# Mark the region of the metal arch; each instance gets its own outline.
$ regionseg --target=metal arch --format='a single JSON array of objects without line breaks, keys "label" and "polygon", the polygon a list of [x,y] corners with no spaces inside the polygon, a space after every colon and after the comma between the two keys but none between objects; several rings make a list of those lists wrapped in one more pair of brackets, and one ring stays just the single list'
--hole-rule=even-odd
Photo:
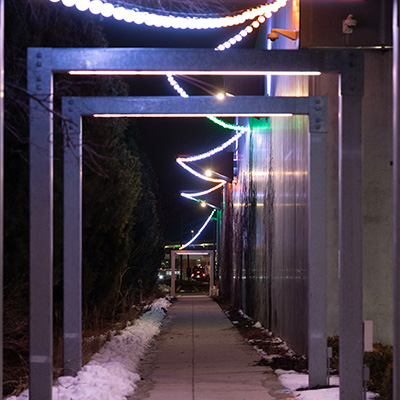
[{"label": "metal arch", "polygon": [[[177,109],[183,117],[186,114],[206,115],[211,113],[224,114],[247,112],[261,113],[267,111],[272,114],[288,113],[309,115],[309,199],[309,274],[312,282],[311,289],[313,294],[310,301],[312,338],[310,344],[310,364],[317,366],[326,359],[326,318],[324,300],[326,285],[326,246],[325,163],[325,152],[327,125],[327,100],[323,97],[244,97],[228,98],[222,102],[210,97],[195,97],[184,99],[173,97],[63,97],[62,102],[62,113],[67,122],[64,158],[64,358],[64,371],[75,374],[81,367],[81,257],[82,251],[81,232],[82,210],[81,200],[82,196],[82,116],[91,116],[95,114],[137,114],[150,117],[155,114],[167,116],[176,114]],[[172,266],[171,291],[175,296],[175,265],[173,259]],[[323,376],[315,377],[316,380],[326,379],[326,370],[318,368],[318,373]],[[183,250],[175,253],[184,254],[188,250]],[[210,279],[210,295],[213,284]],[[212,258],[212,272],[214,267]]]},{"label": "metal arch", "polygon": [[[88,70],[131,70],[166,72],[166,70],[195,72],[200,69],[203,75],[227,72],[241,71],[250,75],[254,72],[259,74],[271,71],[309,71],[334,72],[339,74],[341,95],[344,113],[338,117],[341,130],[341,152],[344,162],[340,164],[340,196],[339,229],[342,239],[339,244],[340,258],[340,314],[344,316],[339,323],[342,354],[340,358],[341,370],[345,371],[341,384],[341,400],[362,399],[362,286],[360,278],[362,274],[362,262],[357,254],[361,254],[362,242],[360,231],[360,220],[357,209],[361,210],[361,166],[360,157],[351,158],[351,154],[361,154],[361,141],[357,139],[361,134],[361,105],[363,77],[363,52],[359,50],[254,50],[232,49],[229,53],[194,49],[66,49],[29,48],[28,53],[28,89],[31,94],[40,94],[40,100],[48,103],[50,112],[31,112],[31,138],[30,151],[31,156],[30,200],[31,220],[30,237],[39,246],[33,249],[31,241],[31,271],[35,274],[40,270],[44,280],[38,279],[38,284],[31,283],[31,298],[32,304],[41,299],[47,300],[42,304],[40,315],[31,315],[31,380],[30,395],[33,400],[51,399],[51,394],[46,388],[52,383],[52,373],[48,367],[41,369],[41,365],[49,365],[52,357],[52,350],[48,344],[42,346],[38,341],[48,342],[47,337],[52,328],[52,296],[51,292],[52,272],[52,193],[53,189],[51,96],[53,91],[53,73],[66,72],[73,69]],[[31,99],[31,111],[37,102]],[[353,321],[349,330],[346,321]],[[348,239],[352,246],[344,246]]]},{"label": "metal arch", "polygon": [[204,251],[194,250],[171,250],[171,296],[175,296],[176,293],[175,288],[175,255],[210,255],[210,277],[209,294],[211,297],[214,284],[215,262],[215,251],[213,250]]}]

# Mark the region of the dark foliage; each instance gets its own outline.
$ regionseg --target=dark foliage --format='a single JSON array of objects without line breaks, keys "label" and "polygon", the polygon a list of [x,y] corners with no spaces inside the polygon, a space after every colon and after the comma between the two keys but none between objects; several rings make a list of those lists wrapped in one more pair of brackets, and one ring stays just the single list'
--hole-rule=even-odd
[{"label": "dark foliage", "polygon": [[[364,353],[364,363],[370,370],[370,379],[367,383],[367,389],[370,391],[378,394],[381,400],[392,400],[392,380],[393,366],[392,362],[393,356],[393,348],[389,345],[384,345],[378,342],[373,344],[373,351]],[[332,348],[333,357],[331,362],[332,372],[337,373],[339,372],[339,336],[328,337],[328,346]]]},{"label": "dark foliage", "polygon": [[[85,314],[84,326],[97,324],[105,320],[113,321],[145,291],[149,292],[153,289],[159,264],[163,255],[163,239],[157,202],[157,189],[150,165],[134,140],[135,124],[126,120],[86,119],[84,124],[83,241],[83,295]],[[5,394],[11,394],[27,381],[15,376],[16,371],[22,376],[27,370],[28,341],[29,221],[29,125],[28,108],[29,96],[26,92],[26,53],[28,47],[105,47],[107,41],[92,17],[80,14],[78,18],[70,18],[64,7],[37,0],[7,0],[6,5],[6,35],[5,80],[6,86],[5,109],[5,296]],[[63,230],[62,209],[63,204],[62,179],[63,139],[62,120],[59,115],[61,96],[70,95],[91,96],[128,95],[128,86],[117,77],[84,78],[59,76],[55,81],[54,184],[55,188],[54,219],[54,272],[55,332],[60,335],[62,320],[62,234]]]}]

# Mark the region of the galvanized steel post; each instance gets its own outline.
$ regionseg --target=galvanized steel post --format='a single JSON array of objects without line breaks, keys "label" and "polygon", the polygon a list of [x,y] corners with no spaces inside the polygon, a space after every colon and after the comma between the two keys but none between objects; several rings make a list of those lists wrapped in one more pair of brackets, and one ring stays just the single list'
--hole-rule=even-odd
[{"label": "galvanized steel post", "polygon": [[399,200],[400,188],[400,165],[399,161],[400,151],[400,139],[399,135],[400,125],[400,108],[399,97],[400,91],[399,68],[399,6],[398,1],[394,0],[393,5],[393,400],[400,398],[400,250],[399,246],[400,230],[400,223],[399,219],[400,213],[400,204]]},{"label": "galvanized steel post", "polygon": [[215,268],[215,251],[213,250],[214,251],[209,251],[210,259],[210,278],[209,283],[210,281],[209,293],[210,297],[213,293],[214,280]]},{"label": "galvanized steel post", "polygon": [[362,103],[364,76],[364,56],[362,52],[356,51],[343,52],[342,63],[343,67],[339,78],[340,82],[339,111],[339,320],[340,400],[363,400],[363,359],[362,270],[362,128]]},{"label": "galvanized steel post", "polygon": [[29,392],[31,400],[50,400],[52,396],[53,366],[53,117],[52,113],[53,103],[52,49],[28,49],[28,90],[31,97],[30,102],[30,248],[30,382]]},{"label": "galvanized steel post", "polygon": [[63,320],[64,326],[63,330],[64,344],[64,374],[75,376],[82,366],[82,137],[81,114],[80,107],[76,106],[73,99],[63,99],[62,110],[66,128],[64,135],[64,276],[64,315]]},{"label": "galvanized steel post", "polygon": [[328,376],[327,365],[327,338],[326,327],[327,323],[326,298],[327,279],[326,206],[326,145],[327,121],[327,98],[310,98],[309,125],[308,188],[308,354],[309,388],[326,385]]},{"label": "galvanized steel post", "polygon": [[0,397],[2,397],[3,389],[2,391],[3,371],[3,312],[2,314],[3,306],[3,238],[4,216],[4,24],[5,20],[4,13],[4,0],[0,0],[0,311],[0,386]]}]

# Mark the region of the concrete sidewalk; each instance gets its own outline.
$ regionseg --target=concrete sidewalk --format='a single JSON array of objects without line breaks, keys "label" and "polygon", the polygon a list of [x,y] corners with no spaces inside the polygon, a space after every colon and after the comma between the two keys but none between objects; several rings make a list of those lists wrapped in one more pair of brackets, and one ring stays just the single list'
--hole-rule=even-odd
[{"label": "concrete sidewalk", "polygon": [[279,400],[294,399],[293,395],[281,386],[276,376],[270,368],[256,365],[260,358],[255,350],[246,343],[215,302],[207,296],[188,296],[179,298],[169,310],[165,328],[154,348],[142,363],[140,373],[143,378],[131,400],[147,399],[152,400]]}]

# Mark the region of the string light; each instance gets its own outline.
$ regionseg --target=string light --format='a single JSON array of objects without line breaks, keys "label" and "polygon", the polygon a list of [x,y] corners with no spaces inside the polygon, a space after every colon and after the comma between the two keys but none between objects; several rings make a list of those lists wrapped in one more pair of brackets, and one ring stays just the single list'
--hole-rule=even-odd
[{"label": "string light", "polygon": [[209,151],[198,155],[187,157],[178,157],[177,160],[178,164],[180,162],[184,163],[197,161],[202,160],[208,158],[217,153],[220,152],[225,149],[235,141],[239,139],[244,133],[249,132],[250,128],[245,127],[247,128],[245,128],[241,130],[228,140],[220,145]]},{"label": "string light", "polygon": [[245,129],[247,128],[244,126],[233,124],[228,123],[216,117],[212,116],[207,116],[207,118],[216,124],[224,128],[232,130]]},{"label": "string light", "polygon": [[155,11],[141,11],[133,5],[129,8],[100,0],[48,0],[54,3],[61,1],[66,7],[74,6],[80,11],[89,11],[96,15],[100,14],[107,18],[112,17],[117,20],[122,20],[129,23],[142,24],[149,26],[178,29],[209,29],[224,28],[242,24],[249,20],[254,20],[255,25],[260,24],[264,18],[269,18],[281,8],[286,6],[287,0],[276,0],[272,3],[266,3],[257,7],[244,11],[232,16],[225,16],[212,18],[208,16],[190,16],[171,12],[170,15],[161,15]]},{"label": "string light", "polygon": [[[182,192],[181,195],[182,196],[187,198],[194,199],[197,197],[206,195],[222,187],[226,182],[226,181],[221,179],[221,183],[207,190],[201,191],[202,192],[188,193]],[[200,201],[198,200],[196,199],[196,201]]]},{"label": "string light", "polygon": [[[206,195],[220,188],[226,184],[226,181],[221,179],[221,183],[220,183],[209,189],[204,191],[193,193],[189,193],[183,192],[182,191],[181,196],[194,201],[199,202],[206,203],[202,200],[198,199],[198,197]],[[205,204],[208,205],[214,208],[217,208],[208,203]]]},{"label": "string light", "polygon": [[214,50],[219,51],[223,51],[238,43],[239,42],[245,37],[256,29],[262,24],[266,21],[266,19],[272,17],[272,12],[268,12],[264,15],[260,16],[250,24],[244,28],[237,34],[233,36],[229,39],[223,43],[219,44]]},{"label": "string light", "polygon": [[187,247],[194,242],[206,227],[211,220],[216,210],[214,209],[203,225],[199,230],[195,236],[188,242],[180,247],[179,246],[179,250],[181,250]]},{"label": "string light", "polygon": [[[227,41],[217,46],[214,50],[219,51],[223,51],[242,40],[242,38],[253,32],[253,28],[257,28],[266,21],[266,17],[268,18],[271,16],[269,11],[265,16],[263,15],[259,16],[257,20],[253,22]],[[174,78],[172,74],[167,74],[168,81],[173,88],[181,97],[188,98],[189,96],[186,91],[182,88]],[[240,129],[245,129],[245,127],[237,125],[227,123],[218,118],[211,116],[206,117],[216,124],[224,128],[229,129],[235,130]],[[226,96],[222,93],[218,93],[217,98],[221,100]]]},{"label": "string light", "polygon": [[219,178],[213,178],[207,174],[202,174],[198,172],[186,164],[188,163],[205,159],[223,150],[235,141],[239,139],[244,133],[249,131],[249,127],[241,130],[235,135],[231,138],[219,146],[205,153],[189,157],[178,157],[176,160],[179,165],[186,170],[192,174],[200,179],[211,182],[218,183],[213,187],[203,192],[191,193],[181,193],[182,196],[187,198],[198,202],[200,201],[196,197],[204,195],[218,189],[226,184],[226,180]]}]

